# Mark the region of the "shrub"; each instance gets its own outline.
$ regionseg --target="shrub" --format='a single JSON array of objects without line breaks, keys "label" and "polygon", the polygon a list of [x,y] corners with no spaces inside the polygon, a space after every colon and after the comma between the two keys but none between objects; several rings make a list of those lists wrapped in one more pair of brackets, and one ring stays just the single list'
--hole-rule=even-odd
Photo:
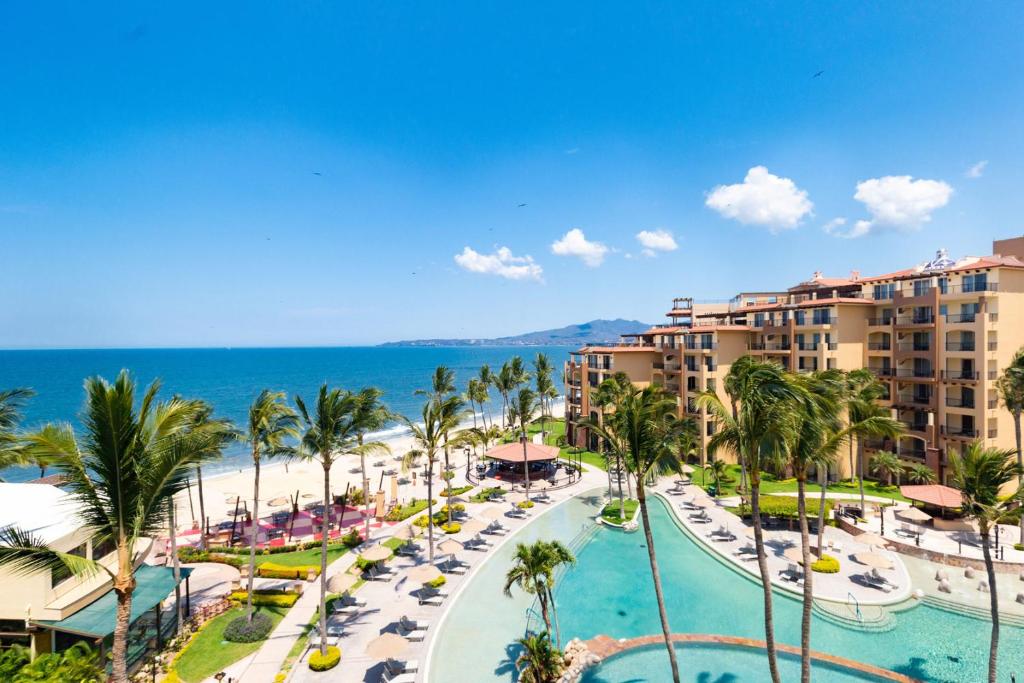
[{"label": "shrub", "polygon": [[309,656],[309,668],[313,671],[322,672],[333,668],[338,665],[341,657],[341,650],[337,647],[332,646],[327,648],[327,655],[322,657],[318,648]]},{"label": "shrub", "polygon": [[431,581],[425,583],[424,585],[431,588],[439,588],[446,584],[446,577],[442,575]]},{"label": "shrub", "polygon": [[245,614],[232,620],[224,630],[224,639],[230,642],[243,643],[250,643],[264,640],[273,628],[274,622],[268,615],[258,612],[253,615],[251,624]]},{"label": "shrub", "polygon": [[442,490],[440,494],[441,497],[456,496],[465,493],[473,488],[472,484],[464,486]]},{"label": "shrub", "polygon": [[[760,499],[760,509],[762,514],[785,518],[794,519],[798,518],[797,497],[762,495]],[[820,503],[820,498],[808,498],[806,502],[807,516],[812,517],[817,516]],[[749,504],[744,504],[738,509],[743,517],[751,517],[751,509]],[[826,519],[830,519],[833,506],[833,500],[826,500],[825,507]]]},{"label": "shrub", "polygon": [[833,573],[838,573],[840,569],[840,562],[834,557],[824,554],[810,565],[813,572],[832,574]]},{"label": "shrub", "polygon": [[351,549],[361,544],[362,542],[362,538],[357,529],[353,527],[350,532],[345,535],[341,538],[341,543],[346,547]]},{"label": "shrub", "polygon": [[1018,543],[1014,543],[1014,548],[1019,551],[1024,551],[1024,544]]},{"label": "shrub", "polygon": [[[350,506],[359,506],[365,503],[364,493],[362,487],[349,492],[346,504]],[[340,505],[340,496],[338,500]]]},{"label": "shrub", "polygon": [[454,471],[444,471],[441,476],[445,481],[449,481],[451,480],[456,476]]},{"label": "shrub", "polygon": [[524,500],[517,504],[517,507],[521,509],[529,509],[534,507],[534,501]]},{"label": "shrub", "polygon": [[181,562],[186,563],[200,563],[209,562],[220,563],[239,568],[245,563],[243,557],[232,554],[216,552],[203,551],[189,547],[180,547],[178,550],[178,555]]},{"label": "shrub", "polygon": [[424,528],[428,526],[429,521],[427,520],[429,519],[427,515],[422,515],[414,520],[413,524],[418,527]]},{"label": "shrub", "polygon": [[404,520],[427,508],[427,503],[426,499],[418,500],[414,498],[406,505],[400,505],[393,508],[386,517],[386,520],[394,522]]},{"label": "shrub", "polygon": [[455,534],[461,532],[461,524],[453,521],[454,522],[442,524],[441,527],[442,531],[447,534]]},{"label": "shrub", "polygon": [[490,487],[482,490],[476,494],[470,497],[469,501],[476,503],[480,503],[489,502],[491,495],[506,493],[506,490],[500,487]]},{"label": "shrub", "polygon": [[[253,592],[253,598],[252,602],[254,606],[268,606],[291,607],[298,601],[299,594],[294,592],[281,590],[257,590]],[[236,591],[230,594],[229,599],[241,602],[245,602],[247,597],[247,591]],[[237,642],[252,642],[250,641],[234,641]]]},{"label": "shrub", "polygon": [[257,567],[257,575],[264,578],[269,578],[302,580],[306,579],[310,571],[313,571],[318,577],[320,572],[320,565],[310,565],[290,566],[267,562]]},{"label": "shrub", "polygon": [[[452,510],[455,512],[465,512],[465,505],[461,503],[457,503],[452,506]],[[448,505],[443,505],[440,509],[438,513],[435,513],[435,518],[439,515],[443,515],[446,519],[448,512]]]}]

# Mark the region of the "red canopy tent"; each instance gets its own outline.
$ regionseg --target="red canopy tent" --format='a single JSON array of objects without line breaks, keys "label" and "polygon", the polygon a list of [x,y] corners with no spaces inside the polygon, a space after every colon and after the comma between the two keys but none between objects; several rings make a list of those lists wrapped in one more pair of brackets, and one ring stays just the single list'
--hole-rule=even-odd
[{"label": "red canopy tent", "polygon": [[[511,442],[493,447],[485,453],[485,457],[505,462],[522,463],[524,459],[523,450],[523,444],[519,442]],[[526,458],[527,462],[551,461],[557,459],[561,450],[556,446],[546,445],[526,442]]]}]

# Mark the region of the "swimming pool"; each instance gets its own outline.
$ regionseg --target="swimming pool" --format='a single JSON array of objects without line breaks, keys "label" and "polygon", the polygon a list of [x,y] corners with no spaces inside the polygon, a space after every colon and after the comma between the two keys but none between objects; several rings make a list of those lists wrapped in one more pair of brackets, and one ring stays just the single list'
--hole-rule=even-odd
[{"label": "swimming pool", "polygon": [[[458,597],[437,635],[428,671],[431,683],[514,681],[515,639],[521,637],[531,600],[517,591],[512,599],[502,596],[503,578],[517,542],[528,542],[541,538],[569,541],[588,528],[603,502],[600,490],[576,497],[536,519],[495,552]],[[923,604],[894,615],[894,628],[883,632],[863,632],[814,616],[811,645],[815,650],[869,663],[925,681],[955,682],[984,680],[990,623]],[[578,564],[562,576],[555,596],[563,640],[573,637],[588,639],[601,634],[621,639],[660,633],[660,628],[643,535],[599,529],[576,551]],[[760,585],[721,564],[679,529],[663,501],[651,501],[651,519],[673,632],[720,634],[763,639]],[[1011,671],[1024,681],[1024,629],[1003,626],[999,673],[1008,681]],[[776,639],[784,643],[799,645],[800,602],[790,596],[775,592]],[[661,670],[629,669],[638,680],[667,680]],[[680,669],[692,673],[692,665],[683,657]],[[626,653],[622,661],[632,661],[639,655]],[[639,658],[636,665],[644,668],[647,658]],[[655,653],[648,665],[658,667]],[[818,674],[815,680],[835,680]],[[593,675],[606,676],[599,667]]]}]

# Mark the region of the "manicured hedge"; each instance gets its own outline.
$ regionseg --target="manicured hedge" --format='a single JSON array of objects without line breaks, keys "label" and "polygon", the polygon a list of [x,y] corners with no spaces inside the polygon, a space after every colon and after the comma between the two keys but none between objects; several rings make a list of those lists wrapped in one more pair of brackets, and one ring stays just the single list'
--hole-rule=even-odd
[{"label": "manicured hedge", "polygon": [[313,571],[318,577],[320,572],[320,565],[310,565],[290,566],[267,562],[257,567],[257,575],[264,578],[291,579],[298,579],[305,580],[308,576],[310,571]]},{"label": "manicured hedge", "polygon": [[240,616],[231,621],[225,629],[224,635],[226,641],[238,643],[250,643],[264,640],[273,628],[274,624],[273,620],[266,614],[257,612],[253,616],[251,624],[245,615]]},{"label": "manicured hedge", "polygon": [[[273,606],[290,607],[294,605],[299,598],[299,594],[294,592],[281,590],[257,590],[253,592],[253,606]],[[247,598],[247,591],[236,591],[230,594],[229,599],[245,603]],[[234,641],[237,642],[252,642],[250,641]]]},{"label": "manicured hedge", "polygon": [[490,487],[482,490],[469,498],[470,502],[479,503],[484,503],[489,501],[492,495],[508,493],[507,491],[500,487]]},{"label": "manicured hedge", "polygon": [[[760,496],[760,508],[762,515],[768,515],[777,517],[794,519],[798,518],[798,501],[796,497],[782,496],[769,496]],[[808,497],[806,501],[806,512],[809,517],[817,517],[821,499]],[[742,517],[750,517],[751,513],[750,503],[740,506],[739,510]],[[825,503],[826,520],[830,518],[834,502],[828,498]]]},{"label": "manicured hedge", "polygon": [[450,523],[445,523],[441,525],[442,531],[446,534],[458,534],[461,530],[461,524],[454,521]]},{"label": "manicured hedge", "polygon": [[840,566],[838,559],[828,555],[823,554],[820,558],[811,564],[812,571],[822,573],[826,573],[830,574],[839,572]]},{"label": "manicured hedge", "polygon": [[467,486],[458,487],[451,489],[446,489],[442,491],[439,495],[442,497],[455,496],[460,495],[467,492],[474,487],[471,485],[465,485]]},{"label": "manicured hedge", "polygon": [[447,578],[442,575],[431,581],[425,583],[424,585],[431,588],[439,588],[446,584]]},{"label": "manicured hedge", "polygon": [[[402,521],[420,512],[428,507],[427,499],[412,499],[408,504],[397,506],[390,511],[386,517],[386,521]],[[436,504],[436,500],[432,501]]]},{"label": "manicured hedge", "polygon": [[534,507],[534,502],[529,500],[524,500],[517,504],[517,507],[521,509],[529,509]]},{"label": "manicured hedge", "polygon": [[309,655],[308,663],[311,670],[319,672],[325,671],[333,668],[338,665],[341,657],[341,652],[339,648],[334,646],[327,647],[327,656],[321,656],[319,648]]}]

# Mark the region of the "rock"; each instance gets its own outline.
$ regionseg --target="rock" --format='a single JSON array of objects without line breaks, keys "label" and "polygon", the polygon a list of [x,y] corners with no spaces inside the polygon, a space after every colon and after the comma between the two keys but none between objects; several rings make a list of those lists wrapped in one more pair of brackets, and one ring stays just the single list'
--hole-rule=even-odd
[{"label": "rock", "polygon": [[924,598],[925,594],[925,592],[921,589],[915,589],[912,594],[915,599],[920,599]]},{"label": "rock", "polygon": [[1016,596],[1016,602],[1022,604],[1024,604],[1024,592],[1018,592]]},{"label": "rock", "polygon": [[981,592],[985,592],[985,593],[989,592],[989,586],[987,580],[983,579],[978,582],[978,591]]},{"label": "rock", "polygon": [[948,578],[948,574],[946,570],[941,568],[937,570],[935,576],[935,580],[940,581]]},{"label": "rock", "polygon": [[952,593],[951,587],[947,579],[943,579],[938,586],[938,591],[946,593]]},{"label": "rock", "polygon": [[964,576],[967,578],[974,578],[975,575],[975,571],[973,567],[967,566],[964,571]]}]

